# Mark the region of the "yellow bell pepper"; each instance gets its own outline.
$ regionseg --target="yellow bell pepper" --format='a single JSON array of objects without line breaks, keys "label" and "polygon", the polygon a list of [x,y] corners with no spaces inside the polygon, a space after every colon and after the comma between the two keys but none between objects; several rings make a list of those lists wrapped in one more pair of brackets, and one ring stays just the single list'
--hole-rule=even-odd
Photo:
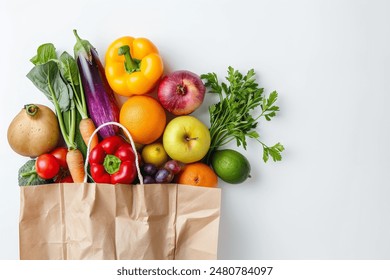
[{"label": "yellow bell pepper", "polygon": [[105,58],[105,72],[108,83],[114,92],[120,95],[125,96],[139,95],[148,93],[152,90],[163,74],[163,61],[159,54],[157,47],[149,40],[145,38],[135,38],[128,36],[127,36],[116,39],[108,48]]}]

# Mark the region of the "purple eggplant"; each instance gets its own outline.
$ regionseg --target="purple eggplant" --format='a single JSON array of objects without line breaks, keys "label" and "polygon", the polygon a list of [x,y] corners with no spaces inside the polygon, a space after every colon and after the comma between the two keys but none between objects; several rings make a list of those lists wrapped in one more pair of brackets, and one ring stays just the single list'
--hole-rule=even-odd
[{"label": "purple eggplant", "polygon": [[[115,122],[119,122],[119,108],[113,92],[108,83],[105,75],[105,71],[95,48],[86,40],[81,39],[78,35],[76,30],[73,30],[77,40],[74,49],[75,58],[79,69],[82,87],[86,101],[89,115],[96,127],[100,126],[101,124],[114,121]],[[111,125],[103,127],[99,130],[98,134],[103,138],[114,135],[118,133],[118,127]]]}]

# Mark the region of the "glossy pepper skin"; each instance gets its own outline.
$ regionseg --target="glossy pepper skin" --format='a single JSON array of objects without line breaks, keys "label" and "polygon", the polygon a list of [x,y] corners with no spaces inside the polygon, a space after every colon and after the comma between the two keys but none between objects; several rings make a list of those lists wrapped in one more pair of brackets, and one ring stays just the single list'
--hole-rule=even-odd
[{"label": "glossy pepper skin", "polygon": [[164,69],[162,59],[159,54],[157,47],[149,40],[145,38],[135,38],[128,36],[127,36],[116,39],[108,48],[105,58],[105,71],[108,82],[113,91],[118,94],[124,96],[140,95],[148,93],[152,90],[161,77]]},{"label": "glossy pepper skin", "polygon": [[89,157],[90,172],[93,179],[96,183],[104,183],[115,184],[119,183],[124,184],[131,184],[134,180],[136,176],[135,155],[131,145],[125,141],[121,136],[111,136],[103,140],[91,150]]}]

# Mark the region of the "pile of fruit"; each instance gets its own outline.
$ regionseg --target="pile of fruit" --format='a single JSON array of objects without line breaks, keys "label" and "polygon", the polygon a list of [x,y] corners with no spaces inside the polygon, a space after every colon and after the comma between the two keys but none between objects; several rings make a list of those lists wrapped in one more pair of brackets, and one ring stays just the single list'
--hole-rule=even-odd
[{"label": "pile of fruit", "polygon": [[[266,163],[270,156],[275,161],[279,161],[284,148],[280,143],[270,146],[263,143],[256,129],[260,118],[271,120],[279,109],[276,105],[277,93],[273,91],[267,98],[256,82],[254,70],[249,70],[245,76],[229,66],[226,82],[219,82],[217,75],[213,73],[200,75],[184,70],[164,73],[163,59],[155,45],[146,38],[121,37],[111,43],[105,54],[105,66],[100,60],[96,50],[89,41],[81,39],[74,29],[76,39],[73,56],[65,51],[59,57],[53,44],[49,43],[39,46],[36,55],[30,60],[34,65],[27,77],[53,103],[53,109],[39,104],[27,104],[8,126],[8,142],[16,153],[31,158],[19,169],[19,185],[24,186],[60,182],[82,182],[86,179],[91,182],[116,184],[120,183],[129,184],[138,183],[137,166],[141,170],[144,184],[173,182],[196,186],[217,187],[219,178],[231,184],[243,183],[250,175],[250,163],[240,152],[230,149],[224,149],[225,145],[234,140],[246,150],[247,138],[254,138],[263,146],[263,159]],[[209,106],[210,122],[209,127],[193,114],[203,103],[206,92],[219,95],[219,102]],[[132,140],[128,138],[120,126],[130,133]],[[105,125],[114,122],[122,126]]]}]

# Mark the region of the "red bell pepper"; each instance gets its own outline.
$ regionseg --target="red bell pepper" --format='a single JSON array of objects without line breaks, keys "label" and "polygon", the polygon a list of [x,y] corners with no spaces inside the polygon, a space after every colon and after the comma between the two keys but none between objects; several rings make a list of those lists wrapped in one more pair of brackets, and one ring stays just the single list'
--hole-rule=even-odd
[{"label": "red bell pepper", "polygon": [[103,140],[91,150],[89,157],[90,172],[94,181],[98,183],[106,183],[115,184],[119,183],[126,184],[130,184],[134,181],[136,176],[135,155],[131,145],[119,136],[110,136]]}]

